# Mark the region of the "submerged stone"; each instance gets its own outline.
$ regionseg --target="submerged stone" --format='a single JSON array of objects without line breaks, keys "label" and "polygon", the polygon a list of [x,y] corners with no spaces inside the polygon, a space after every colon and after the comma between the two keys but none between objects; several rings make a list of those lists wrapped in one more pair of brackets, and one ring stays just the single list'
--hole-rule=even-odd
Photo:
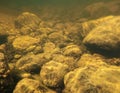
[{"label": "submerged stone", "polygon": [[24,50],[38,43],[39,43],[39,39],[34,38],[29,36],[20,36],[14,40],[13,43],[13,47],[17,50]]},{"label": "submerged stone", "polygon": [[36,31],[36,27],[37,29],[41,21],[39,17],[32,13],[26,12],[24,12],[16,18],[15,22],[15,26],[18,30],[19,28],[20,33],[23,34],[29,34],[29,33],[34,31],[35,29]]},{"label": "submerged stone", "polygon": [[14,90],[13,93],[56,93],[56,92],[46,87],[41,84],[40,83],[39,81],[31,79],[25,78],[26,79],[21,79],[23,80],[19,81]]},{"label": "submerged stone", "polygon": [[16,66],[19,70],[28,72],[29,73],[39,73],[41,66],[47,62],[48,60],[49,62],[49,58],[44,57],[47,55],[43,54],[39,54],[35,55],[32,53],[26,55],[25,56],[20,58],[16,63]]},{"label": "submerged stone", "polygon": [[40,72],[40,76],[42,80],[43,84],[47,85],[46,86],[55,88],[58,87],[63,87],[63,80],[64,76],[68,71],[68,66],[64,64],[58,62],[52,61],[49,62],[43,65],[41,71]]},{"label": "submerged stone", "polygon": [[119,93],[120,91],[119,89],[120,85],[120,69],[119,67],[111,66],[102,66],[98,68],[91,66],[87,66],[85,67],[79,68],[66,74],[64,80],[65,88],[63,92],[64,93]]},{"label": "submerged stone", "polygon": [[109,19],[111,20],[106,21],[103,23],[102,23],[96,27],[84,38],[83,42],[86,46],[92,50],[101,52],[105,53],[106,52],[110,52],[108,51],[113,52],[119,52],[120,50],[120,30],[119,32],[120,28],[120,16],[116,16],[116,17]]}]

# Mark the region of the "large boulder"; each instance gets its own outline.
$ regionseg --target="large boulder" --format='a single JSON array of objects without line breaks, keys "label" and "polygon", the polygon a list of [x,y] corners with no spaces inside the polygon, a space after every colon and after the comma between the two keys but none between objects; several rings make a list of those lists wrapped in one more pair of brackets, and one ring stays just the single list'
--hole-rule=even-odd
[{"label": "large boulder", "polygon": [[32,13],[26,12],[24,12],[16,18],[15,22],[15,26],[18,30],[19,28],[20,33],[23,34],[28,34],[32,32],[38,28],[41,21],[39,17]]},{"label": "large boulder", "polygon": [[38,81],[32,79],[24,78],[26,79],[21,79],[23,80],[19,81],[14,90],[13,93],[56,93],[56,92],[44,86]]},{"label": "large boulder", "polygon": [[63,86],[63,80],[64,76],[68,71],[68,66],[64,64],[58,62],[52,61],[49,62],[43,65],[41,71],[40,72],[40,76],[43,83],[44,84],[49,87],[54,87],[52,88],[61,87]]},{"label": "large boulder", "polygon": [[89,48],[93,50],[98,51],[106,52],[110,51],[115,52],[113,51],[117,52],[118,51],[119,53],[120,49],[120,36],[119,38],[120,34],[120,30],[119,32],[120,26],[120,16],[116,16],[116,17],[109,19],[111,20],[106,21],[103,23],[102,23],[95,28],[84,38],[83,43]]},{"label": "large boulder", "polygon": [[79,25],[78,25],[80,30],[79,33],[80,31],[80,36],[78,36],[84,38],[87,34],[88,36],[89,31],[90,33],[91,31],[92,30],[100,24],[105,22],[115,17],[116,16],[104,16],[106,17],[102,17],[97,19],[86,21],[82,23]]},{"label": "large boulder", "polygon": [[65,87],[64,91],[62,92],[65,93],[120,93],[119,86],[120,88],[120,69],[119,67],[111,66],[105,66],[95,67],[90,65],[85,67],[84,67],[76,69],[77,70],[72,71],[65,75],[64,81]]}]

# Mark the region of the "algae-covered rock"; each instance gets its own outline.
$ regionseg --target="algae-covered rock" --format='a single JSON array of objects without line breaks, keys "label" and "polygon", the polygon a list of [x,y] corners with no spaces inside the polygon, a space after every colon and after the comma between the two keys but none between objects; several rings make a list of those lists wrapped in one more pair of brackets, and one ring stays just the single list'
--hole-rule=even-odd
[{"label": "algae-covered rock", "polygon": [[[13,79],[10,74],[10,70],[8,65],[6,61],[5,63],[4,53],[3,55],[1,52],[1,58],[2,60],[0,60],[0,92],[2,93],[6,93],[11,92],[14,86],[14,82]],[[3,59],[4,59],[4,60],[3,60]]]},{"label": "algae-covered rock", "polygon": [[38,31],[42,34],[49,34],[53,32],[53,29],[48,27],[39,27]]},{"label": "algae-covered rock", "polygon": [[56,93],[56,92],[46,87],[41,84],[39,83],[41,82],[31,79],[26,78],[24,79],[23,79],[17,83],[17,84],[13,92],[14,93]]},{"label": "algae-covered rock", "polygon": [[106,62],[103,56],[102,56],[98,54],[92,54],[94,55],[88,54],[83,54],[77,63],[77,66],[80,67],[85,67],[90,65],[94,67],[98,67],[108,65],[104,62]]},{"label": "algae-covered rock", "polygon": [[84,38],[85,36],[89,34],[90,31],[91,33],[91,29],[92,30],[100,24],[110,20],[111,19],[116,17],[114,16],[110,16],[112,15],[103,17],[97,19],[84,22],[80,24],[80,37]]},{"label": "algae-covered rock", "polygon": [[67,40],[67,37],[63,35],[64,34],[60,31],[61,32],[54,32],[48,35],[48,39],[52,42],[59,46],[59,45]]},{"label": "algae-covered rock", "polygon": [[48,60],[49,62],[49,58],[47,58],[45,54],[38,54],[36,55],[32,53],[26,55],[25,56],[20,58],[16,63],[16,67],[20,70],[25,71],[31,73],[38,73],[40,70],[41,66],[47,62]]},{"label": "algae-covered rock", "polygon": [[105,59],[106,63],[110,64],[111,65],[120,66],[120,58],[118,57],[113,57],[111,58],[107,58]]},{"label": "algae-covered rock", "polygon": [[14,40],[12,44],[13,44],[13,48],[15,48],[17,50],[24,50],[34,45],[39,43],[40,42],[39,39],[34,38],[29,36],[20,36],[18,37]]},{"label": "algae-covered rock", "polygon": [[30,34],[28,33],[32,32],[38,28],[39,24],[41,21],[39,17],[32,13],[26,12],[23,13],[16,18],[15,22],[15,26],[18,30],[19,28],[20,33],[23,34]]},{"label": "algae-covered rock", "polygon": [[68,65],[68,68],[70,71],[75,69],[77,66],[78,68],[77,64],[77,60],[73,57],[69,56],[65,56],[61,54],[55,54],[52,56],[52,60],[57,61],[55,62],[60,62],[60,63]]},{"label": "algae-covered rock", "polygon": [[69,56],[78,57],[82,54],[82,51],[79,46],[75,45],[69,45],[65,47],[63,53],[65,56]]},{"label": "algae-covered rock", "polygon": [[[89,65],[95,66],[96,67],[104,66],[106,65],[109,64],[110,65],[120,66],[120,58],[119,57],[105,57],[100,55],[100,54],[93,54],[92,56],[91,54],[83,54],[77,63],[77,65],[78,67],[84,67]],[[108,63],[106,64],[106,63]]]},{"label": "algae-covered rock", "polygon": [[43,83],[44,84],[49,87],[56,87],[54,88],[59,87],[61,87],[59,86],[63,87],[63,80],[64,76],[68,71],[68,66],[64,64],[58,62],[52,61],[49,62],[43,65],[41,71],[40,72],[40,76]]},{"label": "algae-covered rock", "polygon": [[97,68],[95,67],[90,66],[86,66],[86,67],[75,69],[77,70],[72,71],[65,75],[64,81],[65,87],[64,91],[62,92],[65,93],[119,93],[120,91],[119,89],[120,85],[120,69],[119,67],[111,66],[101,66]]},{"label": "algae-covered rock", "polygon": [[65,25],[64,28],[62,27],[64,32],[64,36],[65,35],[70,39],[67,41],[71,42],[75,44],[81,44],[81,38],[82,40],[81,35],[81,31],[82,33],[81,28],[81,23],[76,23],[78,22],[74,23],[74,26],[73,23],[67,22],[63,24]]},{"label": "algae-covered rock", "polygon": [[0,61],[4,61],[5,60],[5,56],[4,53],[1,53],[0,51]]},{"label": "algae-covered rock", "polygon": [[95,28],[84,38],[83,43],[89,48],[95,51],[102,52],[100,51],[104,52],[106,51],[106,52],[108,51],[115,52],[119,51],[118,52],[120,51],[120,36],[119,38],[120,33],[119,28],[120,30],[120,16],[117,16],[113,18],[108,20],[109,21],[107,21],[103,23],[102,23]]},{"label": "algae-covered rock", "polygon": [[47,44],[46,42],[43,48],[44,52],[49,52],[47,53],[54,51],[55,47],[56,48],[55,44],[51,42],[47,42]]}]

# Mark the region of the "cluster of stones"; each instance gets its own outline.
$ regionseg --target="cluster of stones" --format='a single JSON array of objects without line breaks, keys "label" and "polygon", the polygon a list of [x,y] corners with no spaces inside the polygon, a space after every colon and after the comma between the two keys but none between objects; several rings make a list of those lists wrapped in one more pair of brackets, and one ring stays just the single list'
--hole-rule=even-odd
[{"label": "cluster of stones", "polygon": [[1,44],[0,47],[0,92],[3,93],[11,92],[12,89],[14,84],[12,77],[10,75],[10,70],[6,59],[5,58],[5,53],[4,55],[5,51],[5,44]]},{"label": "cluster of stones", "polygon": [[[72,27],[69,25],[73,23],[66,23],[65,26],[59,22],[47,23],[43,22],[39,17],[34,14],[26,12],[17,17],[15,23],[15,30],[19,33],[9,36],[8,37],[8,45],[10,45],[13,47],[8,51],[13,51],[12,58],[9,62],[10,70],[7,63],[5,61],[3,52],[0,52],[0,80],[0,85],[1,83],[0,91],[4,92],[6,86],[10,86],[10,84],[2,81],[8,81],[9,71],[12,71],[12,76],[16,84],[15,89],[14,87],[13,93],[114,93],[119,93],[120,81],[120,69],[117,64],[115,67],[114,64],[110,65],[111,64],[107,64],[112,61],[119,63],[119,58],[108,58],[110,53],[114,54],[115,53],[120,50],[119,46],[120,40],[119,36],[120,34],[119,30],[120,28],[120,16],[110,16],[91,21],[85,22],[78,25],[78,24]],[[0,46],[4,48],[3,44]],[[102,54],[108,54],[106,56]],[[11,80],[10,78],[9,76],[9,80]],[[119,57],[118,53],[117,54]]]}]

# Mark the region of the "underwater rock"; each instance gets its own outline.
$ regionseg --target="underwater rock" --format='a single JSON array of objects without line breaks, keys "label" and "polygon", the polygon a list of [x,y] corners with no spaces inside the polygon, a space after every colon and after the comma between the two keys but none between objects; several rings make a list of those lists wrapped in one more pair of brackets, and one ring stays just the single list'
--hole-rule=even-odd
[{"label": "underwater rock", "polygon": [[46,42],[43,48],[44,52],[49,52],[47,53],[54,51],[55,47],[56,48],[55,44],[51,42],[47,42],[47,44]]},{"label": "underwater rock", "polygon": [[61,30],[62,27],[64,30],[64,23],[60,22],[58,24],[57,22],[54,26],[55,29],[60,30]]},{"label": "underwater rock", "polygon": [[[74,25],[69,22],[66,22],[63,30],[64,31],[64,35],[65,35],[69,38],[69,42],[71,42],[75,44],[81,44],[81,38],[82,40],[81,35],[81,30],[80,32],[81,27],[81,23],[74,23]],[[63,28],[63,27],[62,26],[62,28]]]},{"label": "underwater rock", "polygon": [[91,65],[93,67],[97,67],[97,68],[101,66],[106,66],[107,65],[105,60],[104,57],[99,54],[92,54],[94,55],[88,54],[83,54],[79,60],[78,59],[77,66],[80,67],[85,67]]},{"label": "underwater rock", "polygon": [[60,48],[59,47],[55,47],[57,46],[53,43],[51,42],[46,42],[43,47],[43,50],[46,55],[47,57],[47,55],[51,56],[52,59],[52,56],[56,54],[60,54],[61,52]]},{"label": "underwater rock", "polygon": [[118,57],[115,58],[115,57],[111,58],[107,58],[105,59],[106,63],[107,63],[111,65],[120,66],[120,58]]},{"label": "underwater rock", "polygon": [[64,64],[58,62],[52,61],[49,62],[43,65],[41,70],[40,73],[41,81],[42,79],[43,84],[49,87],[55,88],[59,87],[63,87],[63,80],[64,76],[68,71],[68,66]]},{"label": "underwater rock", "polygon": [[23,13],[16,18],[15,22],[15,26],[18,30],[19,28],[20,33],[24,35],[27,34],[31,34],[29,33],[34,32],[34,30],[36,30],[38,28],[41,21],[41,19],[39,17],[32,13],[26,12]]},{"label": "underwater rock", "polygon": [[52,56],[52,60],[57,62],[61,62],[60,63],[68,65],[68,67],[69,71],[74,70],[77,66],[76,61],[78,61],[74,58],[70,56],[65,56],[61,54],[55,54],[53,55]]},{"label": "underwater rock", "polygon": [[48,35],[48,39],[52,42],[56,44],[58,47],[61,43],[65,43],[63,42],[67,41],[67,36],[63,35],[63,32],[59,31],[60,32],[54,32]]},{"label": "underwater rock", "polygon": [[97,19],[84,22],[79,25],[78,25],[80,30],[79,33],[80,31],[80,35],[79,38],[80,36],[83,40],[84,38],[85,37],[89,34],[90,31],[91,33],[91,29],[92,30],[100,24],[105,22],[113,18],[115,18],[115,16],[110,16],[112,15],[103,17]]},{"label": "underwater rock", "polygon": [[65,88],[63,92],[64,93],[119,93],[120,91],[119,89],[120,85],[120,69],[119,67],[111,66],[103,66],[97,67],[97,68],[90,65],[91,66],[88,66],[76,69],[75,70],[70,72],[66,74],[64,80]]},{"label": "underwater rock", "polygon": [[4,63],[5,60],[3,60],[4,58],[4,54],[1,53],[0,56],[1,56],[0,67],[0,92],[2,93],[6,93],[11,92],[14,86],[14,83],[13,79],[10,74],[10,70],[8,65],[5,61]]},{"label": "underwater rock", "polygon": [[49,62],[49,58],[47,58],[45,54],[38,54],[36,55],[32,53],[30,53],[20,58],[16,63],[16,68],[22,71],[25,71],[29,73],[39,73],[41,66],[47,62],[48,60]]},{"label": "underwater rock", "polygon": [[2,54],[0,51],[0,60],[1,62],[5,60],[5,56],[3,52]]},{"label": "underwater rock", "polygon": [[106,21],[103,23],[102,23],[96,27],[84,38],[83,42],[86,46],[92,50],[99,52],[104,52],[102,53],[109,52],[110,50],[110,54],[115,54],[112,52],[116,52],[115,53],[120,51],[120,36],[119,38],[120,34],[120,30],[119,32],[120,26],[120,16],[115,16],[117,17],[112,18],[107,21]]},{"label": "underwater rock", "polygon": [[39,28],[46,28],[44,27],[53,28],[56,22],[56,21],[51,20],[49,21],[42,21],[39,26],[41,27]]},{"label": "underwater rock", "polygon": [[14,85],[14,83],[13,79],[11,75],[11,71],[7,62],[7,59],[5,54],[6,52],[6,44],[1,44],[0,47],[0,93],[5,93],[12,92]]},{"label": "underwater rock", "polygon": [[14,45],[12,46],[16,49],[14,50],[20,50],[18,51],[24,50],[34,45],[39,43],[40,42],[39,39],[34,38],[29,36],[20,36],[18,37],[14,40],[12,44]]},{"label": "underwater rock", "polygon": [[0,52],[3,53],[6,51],[6,44],[1,44],[0,47]]},{"label": "underwater rock", "polygon": [[23,79],[17,83],[17,84],[13,92],[14,93],[56,93],[56,92],[46,87],[41,84],[39,83],[41,82],[31,79],[26,78],[24,79]]},{"label": "underwater rock", "polygon": [[1,40],[4,36],[8,36],[10,34],[9,29],[11,28],[7,27],[9,26],[0,22],[0,41],[3,41]]},{"label": "underwater rock", "polygon": [[39,27],[38,31],[42,34],[47,34],[47,35],[55,31],[51,28],[47,27]]},{"label": "underwater rock", "polygon": [[7,93],[11,91],[12,91],[12,90],[14,86],[14,82],[11,76],[10,75],[10,71],[8,67],[8,64],[7,66],[5,62],[0,62],[0,92],[3,93]]},{"label": "underwater rock", "polygon": [[68,56],[76,57],[80,57],[80,56],[82,53],[82,51],[79,46],[73,44],[66,46],[63,50],[63,55]]}]

